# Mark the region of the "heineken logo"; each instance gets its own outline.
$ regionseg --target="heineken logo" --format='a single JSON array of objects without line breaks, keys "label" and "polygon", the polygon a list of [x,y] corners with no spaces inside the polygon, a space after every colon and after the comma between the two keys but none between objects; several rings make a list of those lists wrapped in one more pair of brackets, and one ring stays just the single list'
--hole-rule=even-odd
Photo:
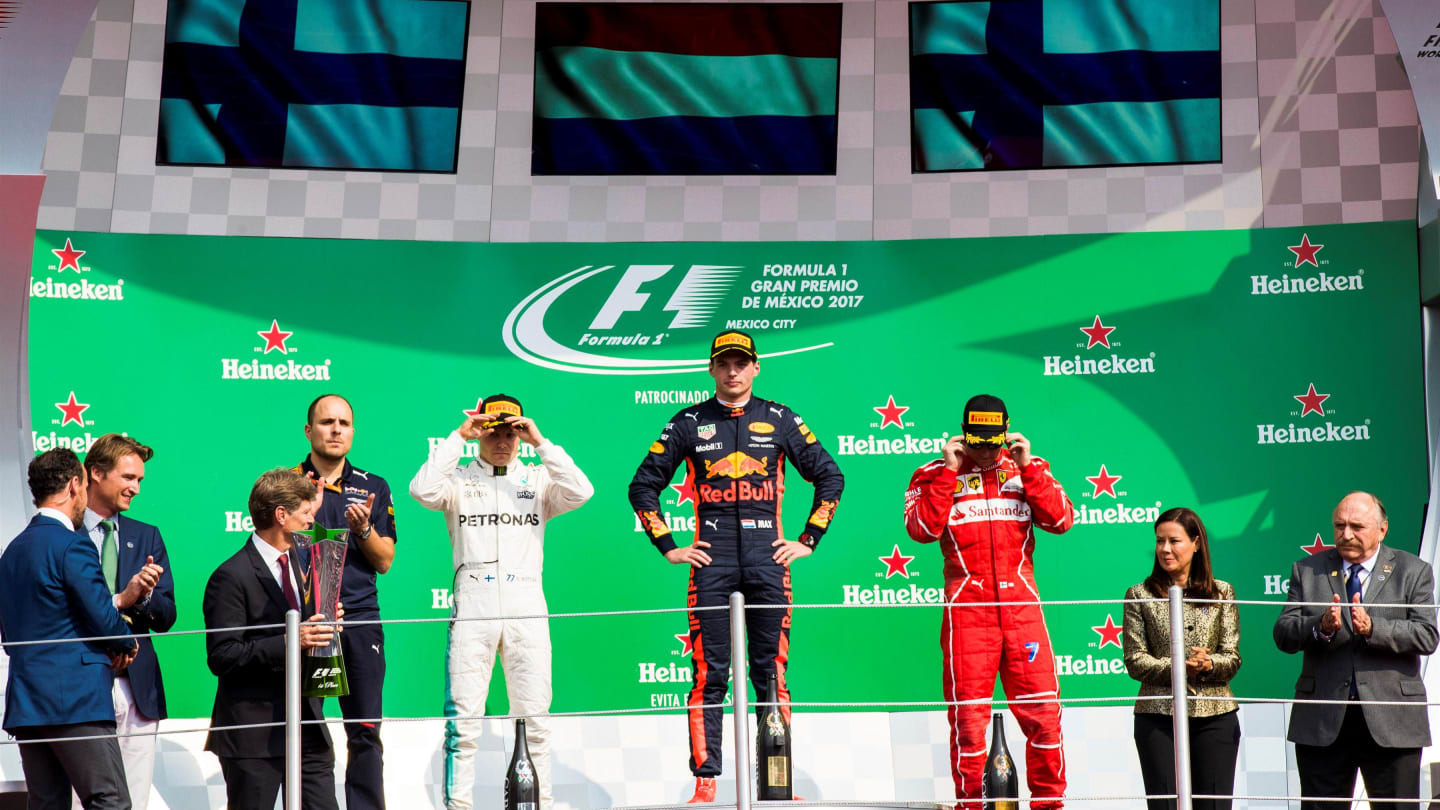
[{"label": "heineken logo", "polygon": [[[886,428],[893,425],[901,431],[914,426],[914,422],[902,419],[911,407],[897,404],[893,395],[887,395],[886,404],[869,408],[880,416],[879,422],[870,422],[869,427],[878,432],[862,436],[853,434],[838,435],[835,453],[840,456],[859,455],[913,455],[932,456],[939,455],[950,435],[947,431],[940,437],[917,436],[907,432],[901,435],[883,433]],[[805,436],[807,443],[812,443],[815,437],[797,417],[801,434]]]},{"label": "heineken logo", "polygon": [[[812,351],[834,345],[830,342],[809,345],[783,344],[780,333],[797,327],[799,318],[758,318],[749,316],[812,312],[837,307],[859,308],[863,295],[828,295],[831,290],[859,290],[859,281],[849,277],[846,265],[765,265],[758,267],[712,264],[632,264],[621,269],[616,265],[583,265],[539,287],[517,304],[504,321],[501,338],[511,354],[535,365],[568,372],[596,374],[665,374],[701,371],[708,367],[709,338],[720,329],[764,330],[771,334],[759,342],[765,346],[781,345],[761,358]],[[728,320],[721,312],[736,310],[748,317]]]},{"label": "heineken logo", "polygon": [[1103,325],[1100,315],[1096,315],[1092,325],[1087,327],[1080,327],[1080,331],[1087,336],[1086,348],[1090,349],[1097,345],[1111,348],[1109,337],[1110,333],[1114,332],[1116,327]]},{"label": "heineken logo", "polygon": [[1314,267],[1318,268],[1317,254],[1325,246],[1321,244],[1312,244],[1308,238],[1308,234],[1302,234],[1301,244],[1293,246],[1287,246],[1288,250],[1294,254],[1293,266],[1297,269],[1307,264]]},{"label": "heineken logo", "polygon": [[[881,419],[877,426],[873,422],[871,426],[883,431],[887,427],[892,425],[902,430],[907,426],[907,422],[903,421],[903,416],[911,407],[897,405],[893,395],[889,395],[886,404],[882,406],[873,406],[873,410],[880,415]],[[908,426],[913,426],[913,422],[909,422]]]},{"label": "heineken logo", "polygon": [[1334,547],[1333,545],[1325,543],[1321,534],[1317,532],[1314,537],[1313,541],[1308,545],[1303,545],[1299,547],[1308,555],[1313,556],[1314,554],[1321,553]]},{"label": "heineken logo", "polygon": [[1295,395],[1293,398],[1302,404],[1301,418],[1311,413],[1318,414],[1323,418],[1325,411],[1322,405],[1331,395],[1318,393],[1313,382],[1308,385],[1308,390],[1305,394]]},{"label": "heineken logo", "polygon": [[1085,337],[1084,341],[1075,343],[1076,350],[1083,349],[1087,354],[1074,354],[1069,360],[1060,355],[1048,355],[1044,357],[1044,376],[1078,376],[1155,373],[1155,352],[1150,352],[1144,357],[1127,357],[1113,351],[1107,356],[1096,356],[1087,353],[1096,347],[1108,350],[1119,349],[1123,344],[1111,336],[1119,327],[1105,324],[1097,313],[1090,324],[1078,327]]},{"label": "heineken logo", "polygon": [[[1301,420],[1298,426],[1294,421],[1285,425],[1257,424],[1257,444],[1292,444],[1359,441],[1369,441],[1371,420],[1366,419],[1356,424],[1339,424],[1326,418],[1336,414],[1335,408],[1325,408],[1325,403],[1331,398],[1331,394],[1318,392],[1315,384],[1310,382],[1305,393],[1290,396],[1300,404],[1300,411],[1290,411],[1290,416]],[[1305,419],[1313,414],[1324,422]]]},{"label": "heineken logo", "polygon": [[45,435],[32,430],[32,450],[37,454],[61,447],[68,448],[78,454],[85,454],[100,437],[88,431],[80,435],[73,436],[57,434],[54,430]]},{"label": "heineken logo", "polygon": [[63,248],[51,250],[59,262],[58,267],[52,264],[49,268],[62,272],[68,269],[73,269],[77,275],[91,270],[88,266],[82,268],[78,261],[88,252],[74,248],[71,238],[67,238]]},{"label": "heineken logo", "polygon": [[678,666],[672,662],[663,665],[653,662],[638,662],[638,683],[642,684],[661,683],[687,683],[693,681],[693,672],[690,668]]},{"label": "heineken logo", "polygon": [[1071,655],[1055,655],[1056,676],[1126,674],[1123,658],[1119,657],[1109,658],[1098,658],[1088,654],[1083,658]]},{"label": "heineken logo", "polygon": [[1263,274],[1250,276],[1252,295],[1275,295],[1351,291],[1360,291],[1364,289],[1364,269],[1357,269],[1354,273],[1338,274],[1326,272],[1320,269],[1329,265],[1331,260],[1319,258],[1319,253],[1326,245],[1310,242],[1307,233],[1303,233],[1299,244],[1285,246],[1289,254],[1281,265],[1297,271],[1304,267],[1313,267],[1317,271],[1314,275],[1296,276],[1285,273],[1275,276]]},{"label": "heineken logo", "polygon": [[1114,525],[1149,524],[1157,520],[1161,510],[1160,502],[1141,507],[1130,506],[1120,500],[1130,494],[1127,490],[1117,489],[1117,484],[1127,476],[1112,473],[1103,462],[1095,475],[1084,476],[1090,487],[1090,492],[1085,492],[1081,495],[1094,501],[1103,497],[1113,501],[1113,505],[1103,507],[1078,503],[1074,507],[1074,520],[1077,525]]},{"label": "heineken logo", "polygon": [[1108,472],[1106,465],[1102,463],[1098,473],[1094,476],[1086,476],[1086,480],[1092,485],[1091,499],[1097,498],[1104,494],[1114,499],[1127,493],[1123,492],[1116,494],[1115,485],[1125,476],[1113,475]]},{"label": "heineken logo", "polygon": [[299,352],[300,348],[289,345],[288,341],[294,336],[296,332],[282,329],[278,323],[278,319],[272,319],[269,329],[254,331],[262,341],[252,349],[262,357],[245,362],[238,358],[222,358],[221,380],[279,380],[330,381],[331,360],[327,359],[320,363],[299,363],[290,359],[268,359],[273,351],[283,356]]},{"label": "heineken logo", "polygon": [[73,390],[69,392],[67,401],[55,403],[55,407],[61,412],[62,416],[57,420],[52,420],[52,424],[58,423],[62,427],[73,423],[81,426],[94,425],[93,420],[84,419],[84,412],[92,406],[87,403],[82,403],[77,400],[76,394]]},{"label": "heineken logo", "polygon": [[1160,501],[1151,506],[1143,507],[1130,507],[1123,503],[1117,503],[1113,506],[1100,508],[1079,504],[1075,505],[1074,523],[1078,525],[1152,524],[1158,519],[1161,509]]},{"label": "heineken logo", "polygon": [[1092,631],[1097,633],[1100,638],[1097,648],[1102,649],[1108,645],[1113,645],[1118,648],[1122,647],[1121,640],[1122,626],[1114,624],[1113,614],[1107,614],[1105,622],[1101,625],[1091,627]]},{"label": "heineken logo", "polygon": [[944,603],[944,589],[932,587],[921,587],[913,583],[892,588],[876,584],[868,587],[857,585],[843,585],[843,604],[848,605],[893,604],[919,604],[938,605]]},{"label": "heineken logo", "polygon": [[674,634],[674,637],[681,645],[680,649],[672,652],[672,655],[684,657],[689,657],[693,655],[693,643],[690,634],[686,633]]},{"label": "heineken logo", "polygon": [[[34,298],[108,301],[124,301],[123,279],[118,279],[113,283],[95,283],[81,276],[92,271],[90,266],[81,264],[81,259],[89,252],[75,247],[71,239],[67,237],[63,248],[51,249],[51,253],[55,256],[56,263],[47,265],[47,269],[56,273],[55,277],[32,278],[29,285],[29,296]],[[69,270],[76,274],[77,280],[67,281],[64,275]]]},{"label": "heineken logo", "polygon": [[[908,580],[912,574],[908,569],[908,565],[916,558],[912,555],[902,555],[899,545],[895,544],[889,556],[881,556],[876,558],[886,566],[883,575],[887,581],[892,577],[897,575]],[[876,573],[877,578],[882,573]]]}]

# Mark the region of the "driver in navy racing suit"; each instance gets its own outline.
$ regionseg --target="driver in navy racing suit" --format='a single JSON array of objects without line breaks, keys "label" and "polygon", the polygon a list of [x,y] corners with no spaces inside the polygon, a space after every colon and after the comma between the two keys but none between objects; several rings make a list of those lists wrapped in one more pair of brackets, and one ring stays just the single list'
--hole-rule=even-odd
[{"label": "driver in navy racing suit", "polygon": [[[634,475],[629,491],[631,504],[652,544],[673,564],[690,564],[689,607],[725,606],[732,591],[742,591],[748,604],[791,604],[790,562],[812,553],[827,529],[845,483],[839,468],[800,416],[781,404],[752,396],[752,384],[760,366],[750,335],[732,331],[719,334],[712,343],[710,372],[716,383],[716,396],[673,416]],[[689,618],[694,667],[694,686],[688,698],[692,772],[698,777],[693,802],[713,802],[721,763],[722,704],[727,691],[731,658],[728,611],[691,611]],[[747,610],[750,675],[757,695],[763,695],[771,672],[777,675],[780,702],[790,702],[786,676],[791,610]],[[661,514],[659,496],[683,463],[695,496],[696,540],[689,546],[678,546]],[[787,461],[815,488],[810,514],[796,541],[787,540],[780,521]]]}]

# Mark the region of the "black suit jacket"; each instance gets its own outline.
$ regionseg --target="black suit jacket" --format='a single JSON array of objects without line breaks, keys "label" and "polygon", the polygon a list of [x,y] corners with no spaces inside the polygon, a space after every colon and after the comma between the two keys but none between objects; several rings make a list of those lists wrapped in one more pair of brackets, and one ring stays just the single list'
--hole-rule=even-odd
[{"label": "black suit jacket", "polygon": [[[281,757],[285,754],[284,726],[224,731],[224,726],[284,721],[284,683],[285,649],[283,628],[206,634],[207,664],[219,680],[205,749],[221,757]],[[241,549],[217,568],[207,583],[203,603],[206,629],[283,623],[288,605],[280,588],[248,535]],[[330,750],[331,739],[324,724],[302,725],[302,749],[308,752]],[[301,699],[302,720],[323,720],[320,698]],[[302,605],[302,617],[312,614],[308,604]]]},{"label": "black suit jacket", "polygon": [[117,591],[123,588],[144,565],[148,556],[164,569],[159,581],[147,602],[137,604],[120,612],[135,634],[139,647],[136,658],[127,670],[135,703],[140,712],[150,719],[164,719],[168,717],[163,683],[157,656],[148,633],[169,631],[175,623],[177,614],[174,596],[174,581],[166,548],[157,527],[122,515],[118,519]]}]

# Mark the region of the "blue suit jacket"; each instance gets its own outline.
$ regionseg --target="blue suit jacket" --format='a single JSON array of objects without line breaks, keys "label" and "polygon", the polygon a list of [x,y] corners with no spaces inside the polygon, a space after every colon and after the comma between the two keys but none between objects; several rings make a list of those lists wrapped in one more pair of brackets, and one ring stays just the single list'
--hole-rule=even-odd
[{"label": "blue suit jacket", "polygon": [[[0,579],[6,591],[0,602],[0,632],[6,642],[126,635],[131,631],[111,602],[111,591],[104,581],[98,552],[89,537],[70,530],[53,518],[38,514],[0,556]],[[7,731],[22,727],[115,721],[112,693],[113,675],[109,667],[111,654],[136,648],[134,639],[112,641],[46,644],[6,647],[10,658],[4,727]]]},{"label": "blue suit jacket", "polygon": [[135,703],[140,712],[150,719],[165,719],[168,715],[160,667],[152,642],[145,634],[169,631],[175,623],[177,614],[174,595],[174,582],[167,551],[159,531],[155,526],[122,515],[118,519],[118,562],[117,573],[120,589],[143,567],[148,556],[164,569],[159,582],[146,603],[139,603],[121,612],[137,637],[139,648],[136,658],[127,670]]}]

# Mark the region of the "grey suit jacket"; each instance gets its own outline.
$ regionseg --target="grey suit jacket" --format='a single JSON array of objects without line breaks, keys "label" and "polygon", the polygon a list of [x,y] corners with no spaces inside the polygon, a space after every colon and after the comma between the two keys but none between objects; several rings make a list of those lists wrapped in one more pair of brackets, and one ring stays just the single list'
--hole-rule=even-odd
[{"label": "grey suit jacket", "polygon": [[[1336,699],[1339,704],[1295,704],[1292,713],[1287,739],[1298,744],[1323,746],[1335,743],[1347,708],[1352,672],[1360,699],[1423,703],[1426,699],[1419,656],[1433,654],[1438,644],[1433,577],[1431,567],[1413,555],[1381,544],[1361,602],[1368,604],[1408,604],[1414,607],[1367,609],[1373,624],[1369,639],[1352,632],[1350,610],[1342,609],[1342,625],[1329,642],[1317,636],[1326,607],[1286,605],[1277,620],[1272,634],[1279,649],[1287,653],[1303,652],[1302,669],[1296,685],[1295,699]],[[1417,748],[1430,744],[1428,713],[1424,706],[1366,705],[1362,707],[1369,733],[1382,747]],[[1286,602],[1325,602],[1337,594],[1345,601],[1344,562],[1334,548],[1294,563]]]}]

